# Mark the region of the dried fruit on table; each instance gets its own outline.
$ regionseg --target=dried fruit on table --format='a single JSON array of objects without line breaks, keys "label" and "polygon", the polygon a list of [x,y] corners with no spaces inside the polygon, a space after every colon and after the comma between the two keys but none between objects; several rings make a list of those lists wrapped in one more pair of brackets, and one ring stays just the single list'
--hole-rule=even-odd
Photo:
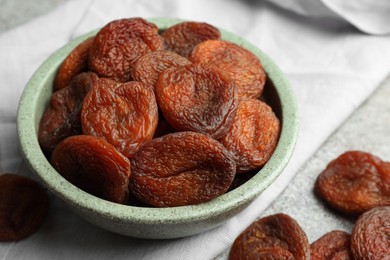
[{"label": "dried fruit on table", "polygon": [[88,94],[85,99],[81,115],[82,129],[84,134],[102,137],[117,148],[122,153],[127,157],[132,157],[135,152],[146,142],[152,139],[158,123],[158,110],[155,96],[152,90],[140,82],[132,81],[124,83],[119,83],[113,80],[107,79],[100,79],[98,83]]},{"label": "dried fruit on table", "polygon": [[315,192],[328,203],[333,207],[343,212],[351,214],[360,214],[374,207],[390,205],[390,163],[382,161],[381,159],[369,153],[358,151],[349,151],[344,153],[328,164],[326,168],[318,177],[315,184]]},{"label": "dried fruit on table", "polygon": [[253,223],[240,234],[235,240],[230,252],[229,257],[230,260],[246,259],[310,259],[310,247],[306,234],[295,220],[286,214],[281,213],[265,217]]},{"label": "dried fruit on table", "polygon": [[197,45],[194,49],[189,58],[194,63],[198,63],[205,64],[219,70],[223,71],[229,75],[234,82],[238,90],[238,98],[258,98],[262,93],[266,80],[266,75],[263,69],[260,61],[258,57],[248,50],[234,43],[221,40],[208,40]]},{"label": "dried fruit on table", "polygon": [[355,223],[351,236],[351,248],[354,259],[390,259],[390,206],[383,206],[374,208],[362,214]]},{"label": "dried fruit on table", "polygon": [[185,57],[187,57],[191,52],[196,45],[206,40],[215,40],[220,39],[220,34],[219,30],[215,27],[209,24],[200,22],[183,22],[167,28],[162,34],[167,49],[175,52]]},{"label": "dried fruit on table", "polygon": [[56,91],[60,89],[68,86],[73,78],[80,73],[88,70],[88,61],[89,51],[95,37],[90,37],[75,47],[62,63],[56,76],[54,87]]},{"label": "dried fruit on table", "polygon": [[0,241],[16,241],[21,240],[31,235],[37,231],[43,222],[47,213],[49,203],[47,194],[45,190],[42,186],[32,179],[14,174],[4,174],[0,176]]},{"label": "dried fruit on table", "polygon": [[69,137],[60,143],[53,152],[51,159],[52,166],[67,180],[79,188],[93,195],[106,200],[118,203],[126,203],[128,196],[128,185],[130,174],[130,164],[129,160],[116,150],[115,147],[105,141],[104,139],[92,136],[83,135]]},{"label": "dried fruit on table", "polygon": [[85,72],[76,76],[67,87],[61,89],[53,93],[50,102],[41,119],[38,132],[38,138],[41,148],[45,153],[50,154],[54,149],[56,145],[69,136],[81,134],[81,126],[80,117],[83,100],[91,88],[97,83],[98,79],[97,74],[89,72]]},{"label": "dried fruit on table", "polygon": [[150,205],[158,207],[169,207],[196,204],[204,202],[214,198],[226,192],[230,185],[235,175],[235,164],[229,153],[220,143],[206,135],[193,132],[179,132],[170,134],[154,139],[143,146],[135,155],[131,160],[132,175],[130,179],[130,191],[140,200]]},{"label": "dried fruit on table", "polygon": [[143,56],[136,61],[134,67],[132,71],[132,76],[133,80],[139,81],[143,83],[148,86],[152,86],[154,90],[159,76],[161,72],[168,68],[173,67],[183,66],[191,63],[189,60],[173,52],[164,50],[160,51],[151,52]]},{"label": "dried fruit on table", "polygon": [[220,139],[220,142],[232,153],[237,165],[237,173],[243,173],[263,166],[268,161],[276,147],[278,141],[280,130],[280,122],[272,110],[272,108],[262,101],[255,99],[242,99],[238,106],[237,114],[230,129],[224,137]]},{"label": "dried fruit on table", "polygon": [[327,233],[314,242],[310,245],[311,255],[311,260],[337,260],[335,259],[343,260],[347,260],[352,259],[350,246],[351,236],[350,234],[344,231],[336,230]]},{"label": "dried fruit on table", "polygon": [[149,52],[164,49],[164,44],[162,38],[158,33],[158,29],[156,25],[141,18],[127,18],[113,21],[109,23],[100,30],[96,36],[90,50],[89,61],[89,68],[101,77],[110,78],[120,82],[126,82],[131,80],[131,72],[136,60]]},{"label": "dried fruit on table", "polygon": [[164,116],[171,126],[178,131],[193,131],[207,134],[215,138],[221,138],[230,128],[237,111],[237,105],[236,90],[232,82],[221,74],[214,70],[202,65],[194,65],[190,64],[182,67],[173,67],[164,71],[160,76],[156,86],[156,97],[160,108]]}]

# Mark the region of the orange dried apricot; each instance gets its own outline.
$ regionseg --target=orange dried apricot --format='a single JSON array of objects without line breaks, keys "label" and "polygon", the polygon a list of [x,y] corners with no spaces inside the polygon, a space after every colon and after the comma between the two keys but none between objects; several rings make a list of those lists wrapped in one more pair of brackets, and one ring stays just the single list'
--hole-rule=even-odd
[{"label": "orange dried apricot", "polygon": [[98,83],[88,94],[85,98],[81,115],[81,119],[83,134],[98,136],[105,139],[127,157],[132,157],[135,152],[146,142],[152,139],[158,123],[158,110],[155,96],[152,90],[140,82],[132,81],[124,83],[119,83],[113,80],[107,79],[100,79]]},{"label": "orange dried apricot", "polygon": [[141,18],[129,18],[127,19],[121,19],[110,22],[99,31],[94,40],[89,53],[89,68],[101,77],[110,78],[120,82],[126,82],[131,80],[131,72],[136,60],[149,52],[164,49],[164,44],[162,39],[159,35],[157,26]]},{"label": "orange dried apricot", "polygon": [[154,139],[141,147],[131,160],[131,165],[132,173],[129,186],[131,191],[139,200],[151,205],[158,207],[168,207],[195,204],[201,203],[212,199],[226,192],[230,185],[235,175],[235,164],[229,153],[220,143],[206,135],[193,132],[177,132]]},{"label": "orange dried apricot", "polygon": [[65,87],[69,85],[71,81],[76,75],[80,73],[88,70],[88,63],[89,51],[95,37],[90,37],[75,47],[62,63],[56,76],[54,87],[55,91]]},{"label": "orange dried apricot", "polygon": [[258,57],[248,50],[234,43],[221,40],[207,40],[197,45],[192,52],[189,58],[193,63],[207,64],[209,66],[228,74],[235,84],[238,91],[238,98],[257,98],[262,94],[266,80],[266,75],[264,70]]},{"label": "orange dried apricot", "polygon": [[233,120],[236,114],[237,106],[236,89],[230,80],[214,70],[202,65],[195,65],[191,64],[185,66],[168,68],[160,76],[156,86],[156,96],[158,104],[165,118],[173,128],[179,131],[193,131],[207,134],[214,138],[221,138],[230,128]]},{"label": "orange dried apricot", "polygon": [[27,177],[21,176],[14,174],[2,174],[0,177],[0,241],[16,241],[21,240],[31,235],[37,231],[42,224],[47,214],[49,203],[47,194],[44,188],[35,181]]},{"label": "orange dried apricot", "polygon": [[196,45],[206,40],[215,40],[220,38],[220,34],[219,30],[215,27],[207,23],[197,22],[182,22],[177,24],[166,29],[162,34],[167,49],[175,52],[181,55],[181,56],[188,57],[191,52]]},{"label": "orange dried apricot", "polygon": [[329,163],[325,169],[320,174],[317,178],[314,189],[317,195],[323,199],[331,206],[345,213],[352,214],[360,214],[372,208],[380,206],[390,205],[390,163],[382,161],[381,159],[369,153],[360,151],[347,151]]},{"label": "orange dried apricot", "polygon": [[374,207],[361,215],[355,223],[351,236],[351,250],[354,259],[390,259],[390,206]]},{"label": "orange dried apricot", "polygon": [[237,114],[233,122],[232,126],[224,137],[219,140],[232,154],[235,159],[237,167],[237,173],[243,173],[263,166],[268,161],[276,147],[278,141],[280,130],[280,122],[272,110],[272,108],[262,101],[255,99],[242,99],[238,106]]},{"label": "orange dried apricot", "polygon": [[229,260],[250,259],[310,259],[310,247],[306,234],[295,220],[286,214],[281,213],[264,217],[254,222],[239,235],[235,240],[229,255]]},{"label": "orange dried apricot", "polygon": [[81,134],[81,125],[80,118],[81,110],[84,98],[92,87],[97,84],[98,78],[96,74],[91,72],[85,72],[74,77],[68,86],[53,93],[51,97],[50,102],[43,115],[40,121],[38,133],[38,138],[40,146],[45,153],[50,154],[58,143],[70,136]]},{"label": "orange dried apricot", "polygon": [[350,245],[351,235],[344,231],[334,230],[327,233],[315,241],[310,245],[311,253],[311,260],[347,260],[352,259]]},{"label": "orange dried apricot", "polygon": [[118,203],[126,203],[128,196],[128,185],[130,174],[130,164],[129,160],[116,150],[115,147],[108,143],[103,138],[85,135],[79,135],[70,137],[61,142],[54,150],[51,157],[51,164],[61,175],[71,183],[81,189],[93,195],[106,200]]},{"label": "orange dried apricot", "polygon": [[160,51],[151,52],[143,56],[136,61],[134,67],[132,71],[132,78],[137,81],[141,82],[148,86],[151,86],[154,91],[160,73],[168,68],[173,67],[183,66],[191,63],[189,60],[173,52],[164,50]]}]

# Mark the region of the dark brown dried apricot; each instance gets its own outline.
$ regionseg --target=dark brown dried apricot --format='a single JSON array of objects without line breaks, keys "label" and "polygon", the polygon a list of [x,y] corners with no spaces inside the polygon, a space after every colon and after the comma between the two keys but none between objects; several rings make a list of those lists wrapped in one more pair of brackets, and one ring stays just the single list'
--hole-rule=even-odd
[{"label": "dark brown dried apricot", "polygon": [[220,142],[232,153],[237,165],[237,173],[241,173],[261,167],[268,161],[276,147],[278,141],[280,130],[280,122],[273,112],[271,107],[259,100],[255,99],[242,99],[238,106],[237,114],[230,129],[224,137],[220,139]]},{"label": "dark brown dried apricot", "polygon": [[259,58],[246,49],[234,43],[221,40],[208,40],[197,45],[194,49],[189,58],[194,63],[198,63],[205,64],[228,74],[234,82],[238,91],[238,98],[258,98],[262,93],[266,80],[266,75],[263,69]]},{"label": "dark brown dried apricot", "polygon": [[81,134],[81,126],[80,117],[83,100],[91,88],[97,83],[98,79],[97,74],[90,72],[85,72],[74,77],[68,86],[53,93],[49,104],[44,113],[43,117],[41,118],[38,133],[38,140],[43,151],[48,154],[52,152],[56,145],[69,136]]},{"label": "dark brown dried apricot", "polygon": [[230,185],[235,175],[235,164],[229,153],[220,143],[206,135],[193,132],[177,132],[154,139],[143,146],[134,156],[131,160],[132,175],[130,179],[130,191],[140,200],[150,205],[158,207],[167,207],[198,204],[212,199],[226,192]]},{"label": "dark brown dried apricot", "polygon": [[221,138],[230,128],[237,111],[237,94],[233,83],[221,74],[214,70],[202,65],[190,65],[178,67],[173,67],[165,70],[160,76],[156,86],[156,96],[158,104],[164,116],[171,126],[178,131],[193,131],[207,134],[214,138]]},{"label": "dark brown dried apricot", "polygon": [[369,153],[360,151],[347,151],[328,164],[325,170],[321,172],[316,181],[314,189],[317,195],[323,199],[333,207],[347,214],[360,214],[374,207],[390,205],[390,164]]},{"label": "dark brown dried apricot", "polygon": [[183,22],[167,28],[162,34],[167,49],[175,52],[181,55],[181,56],[188,57],[191,52],[196,45],[206,40],[215,40],[220,39],[220,31],[215,27],[207,23],[197,22]]},{"label": "dark brown dried apricot", "polygon": [[89,51],[95,37],[90,37],[75,47],[62,63],[56,76],[54,86],[55,90],[58,90],[67,86],[68,86],[73,78],[80,73],[88,70],[88,63]]},{"label": "dark brown dried apricot", "polygon": [[311,256],[310,260],[348,260],[352,259],[350,245],[351,235],[344,231],[334,230],[327,233],[315,241],[310,245]]},{"label": "dark brown dried apricot", "polygon": [[252,259],[310,259],[310,247],[306,234],[295,220],[286,214],[281,213],[264,217],[254,222],[239,235],[234,242],[229,255],[229,260]]},{"label": "dark brown dried apricot", "polygon": [[139,81],[143,83],[148,86],[152,86],[154,91],[159,76],[161,72],[168,68],[172,67],[183,66],[191,63],[189,60],[173,52],[164,50],[160,51],[151,52],[143,56],[136,61],[134,67],[132,71],[132,76],[133,80]]},{"label": "dark brown dried apricot", "polygon": [[0,241],[16,241],[21,240],[31,235],[37,231],[42,224],[47,214],[48,207],[49,203],[47,194],[44,188],[35,181],[27,177],[21,176],[14,174],[4,174],[0,176]]},{"label": "dark brown dried apricot", "polygon": [[351,249],[354,259],[390,259],[390,206],[383,206],[374,208],[362,214],[355,223],[351,237]]},{"label": "dark brown dried apricot", "polygon": [[85,135],[80,135],[67,138],[58,145],[53,152],[51,159],[52,166],[66,179],[71,183],[81,189],[93,195],[106,200],[118,203],[126,203],[128,196],[128,185],[130,174],[130,164],[129,160],[116,150],[115,147],[108,143],[102,138]]},{"label": "dark brown dried apricot", "polygon": [[85,99],[81,115],[82,130],[84,134],[102,137],[117,148],[121,153],[130,158],[144,143],[152,139],[158,123],[158,110],[155,96],[152,90],[140,82],[132,81],[124,83],[119,83],[113,80],[107,79],[100,79],[98,83],[88,94]]},{"label": "dark brown dried apricot", "polygon": [[91,47],[89,57],[89,68],[101,77],[110,78],[120,82],[126,82],[131,80],[131,71],[136,60],[149,52],[164,49],[164,44],[162,39],[158,33],[158,29],[156,25],[141,18],[130,18],[126,19],[121,19],[110,22],[99,31]]}]

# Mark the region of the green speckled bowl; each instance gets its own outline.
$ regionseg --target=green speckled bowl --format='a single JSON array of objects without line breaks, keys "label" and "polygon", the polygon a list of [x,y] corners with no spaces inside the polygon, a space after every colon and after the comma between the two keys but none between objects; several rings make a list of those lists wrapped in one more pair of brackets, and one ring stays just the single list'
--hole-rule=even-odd
[{"label": "green speckled bowl", "polygon": [[[296,142],[298,130],[298,119],[296,102],[292,91],[284,75],[273,61],[261,51],[245,40],[233,34],[221,29],[223,39],[239,44],[250,50],[260,58],[268,77],[267,84],[265,88],[264,96],[282,122],[282,131],[276,150],[265,166],[251,179],[239,187],[208,202],[197,205],[168,208],[151,208],[122,205],[103,200],[89,194],[71,184],[55,171],[45,157],[39,146],[37,138],[38,124],[52,92],[52,84],[58,68],[64,59],[75,46],[97,31],[91,32],[72,41],[51,55],[36,71],[27,85],[20,101],[17,119],[18,131],[22,152],[30,168],[39,176],[46,187],[82,217],[94,224],[102,228],[125,235],[142,238],[174,238],[187,236],[205,231],[217,226],[236,214],[249,205],[251,201],[268,187],[280,174],[287,164],[292,154]],[[161,19],[150,19],[162,30],[181,21],[176,19],[159,18]]]}]

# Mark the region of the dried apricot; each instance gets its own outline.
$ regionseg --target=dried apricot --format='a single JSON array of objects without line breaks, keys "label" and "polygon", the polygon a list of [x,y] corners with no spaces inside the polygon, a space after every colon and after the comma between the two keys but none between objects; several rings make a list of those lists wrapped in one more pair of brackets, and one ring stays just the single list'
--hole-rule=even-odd
[{"label": "dried apricot", "polygon": [[54,86],[55,90],[63,88],[69,85],[71,81],[76,75],[80,73],[88,70],[88,61],[89,51],[95,37],[90,37],[75,47],[62,63],[56,76]]},{"label": "dried apricot", "polygon": [[183,66],[191,63],[189,60],[173,52],[164,50],[160,51],[151,52],[143,56],[136,61],[134,67],[132,71],[132,78],[137,81],[144,83],[145,85],[152,86],[154,90],[159,76],[161,72],[168,68],[172,67]]},{"label": "dried apricot", "polygon": [[16,241],[21,240],[31,235],[37,231],[43,222],[47,213],[49,203],[47,194],[44,188],[35,181],[27,177],[21,176],[14,174],[4,174],[0,176],[0,241]]},{"label": "dried apricot", "polygon": [[188,56],[196,45],[206,40],[215,40],[220,39],[220,31],[215,27],[207,23],[197,22],[182,22],[168,28],[162,34],[167,49],[175,52],[181,55],[181,56],[188,57]]},{"label": "dried apricot", "polygon": [[258,98],[262,93],[266,80],[266,75],[263,69],[260,61],[258,57],[248,50],[234,43],[221,40],[207,40],[197,45],[192,52],[189,58],[193,63],[198,63],[205,64],[219,70],[223,71],[229,75],[234,82],[238,90],[238,98]]},{"label": "dried apricot", "polygon": [[140,200],[150,205],[158,207],[167,207],[197,204],[210,200],[226,192],[230,185],[235,175],[235,164],[229,153],[220,143],[206,135],[193,132],[177,132],[154,139],[141,147],[131,160],[131,165],[132,173],[129,186],[132,193]]},{"label": "dried apricot", "polygon": [[281,213],[261,218],[253,223],[238,236],[234,242],[229,255],[229,260],[248,259],[310,259],[310,247],[306,234],[295,220],[286,214]]},{"label": "dried apricot", "polygon": [[81,117],[82,129],[84,134],[97,136],[105,138],[111,144],[127,157],[132,157],[135,152],[146,142],[152,139],[158,123],[158,110],[155,96],[152,90],[140,82],[132,81],[124,83],[119,83],[113,80],[107,79],[100,79],[97,85],[89,92],[84,101]]},{"label": "dried apricot", "polygon": [[93,86],[97,83],[98,79],[97,74],[90,72],[85,72],[74,77],[68,86],[53,93],[49,104],[44,113],[43,117],[41,118],[38,133],[38,139],[41,147],[44,152],[49,154],[52,152],[56,145],[69,136],[81,134],[81,126],[80,117],[83,101],[86,95]]},{"label": "dried apricot", "polygon": [[164,49],[164,42],[158,33],[158,29],[156,25],[141,18],[129,18],[127,19],[121,19],[110,22],[99,31],[94,40],[89,53],[89,68],[101,77],[110,78],[120,82],[126,82],[131,80],[131,71],[136,60],[149,52]]},{"label": "dried apricot", "polygon": [[52,166],[66,179],[74,185],[83,190],[93,195],[106,200],[118,203],[126,203],[128,196],[128,185],[130,174],[130,164],[129,160],[116,150],[115,147],[108,143],[103,138],[85,135],[80,135],[67,138],[58,145],[53,152],[51,159]]},{"label": "dried apricot", "polygon": [[339,156],[327,165],[326,169],[321,172],[316,181],[315,186],[315,191],[317,195],[323,199],[333,207],[343,212],[350,214],[360,214],[374,207],[390,205],[390,164],[369,153],[358,151],[348,151]]},{"label": "dried apricot", "polygon": [[390,207],[388,206],[374,208],[364,213],[359,217],[354,226],[351,237],[351,249],[354,259],[390,259]]},{"label": "dried apricot", "polygon": [[224,137],[220,139],[220,142],[232,153],[237,165],[237,173],[241,173],[261,167],[268,161],[276,147],[278,141],[280,130],[280,122],[273,112],[271,107],[259,100],[255,99],[242,99],[238,106],[237,114],[230,129]]},{"label": "dried apricot", "polygon": [[337,230],[332,231],[327,233],[314,242],[310,245],[311,253],[311,260],[347,260],[352,259],[350,245],[351,235],[346,232]]},{"label": "dried apricot", "polygon": [[193,131],[207,134],[214,138],[221,138],[230,128],[237,111],[237,105],[236,90],[232,81],[216,71],[202,65],[190,65],[178,67],[173,67],[165,70],[160,76],[156,86],[156,96],[158,104],[164,116],[171,126],[178,131]]}]

